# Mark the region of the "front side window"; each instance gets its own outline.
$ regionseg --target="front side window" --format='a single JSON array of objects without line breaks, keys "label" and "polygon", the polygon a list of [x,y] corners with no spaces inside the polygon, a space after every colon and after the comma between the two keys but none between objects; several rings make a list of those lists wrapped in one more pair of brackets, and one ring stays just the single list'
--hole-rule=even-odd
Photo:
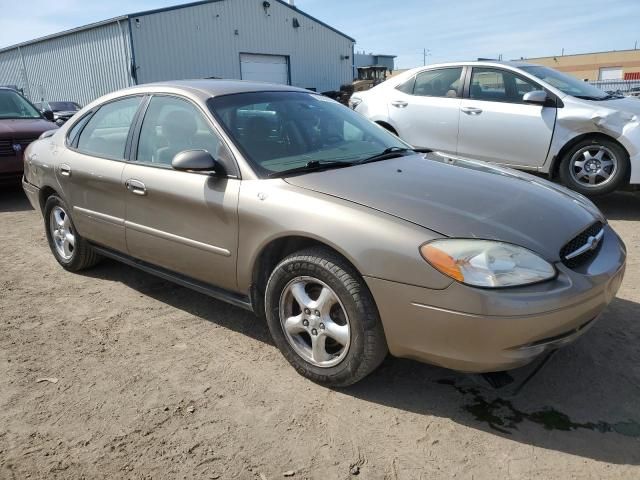
[{"label": "front side window", "polygon": [[209,107],[258,174],[264,177],[320,162],[340,162],[348,164],[376,155],[388,148],[408,148],[402,141],[351,110],[323,96],[302,92],[257,92],[228,95],[213,98],[208,101]]},{"label": "front side window", "polygon": [[505,70],[489,68],[473,68],[469,95],[471,99],[489,101],[517,103],[522,103],[524,94],[530,91],[542,89],[533,83]]},{"label": "front side window", "polygon": [[15,91],[8,89],[0,89],[0,119],[30,119],[41,118],[41,116],[37,109],[24,98]]},{"label": "front side window", "polygon": [[186,150],[206,150],[216,159],[226,164],[229,160],[230,155],[224,144],[210,127],[202,114],[194,105],[187,101],[179,98],[167,96],[154,96],[150,102],[144,118],[141,130],[136,160],[140,162],[170,167],[175,155]]},{"label": "front side window", "polygon": [[419,96],[440,97],[457,98],[461,81],[462,67],[455,67],[453,68],[446,68],[426,71],[419,73],[416,77],[413,95]]},{"label": "front side window", "polygon": [[133,119],[140,104],[142,97],[132,97],[105,104],[92,116],[80,134],[77,149],[81,152],[96,156],[119,160],[124,159],[127,139]]}]

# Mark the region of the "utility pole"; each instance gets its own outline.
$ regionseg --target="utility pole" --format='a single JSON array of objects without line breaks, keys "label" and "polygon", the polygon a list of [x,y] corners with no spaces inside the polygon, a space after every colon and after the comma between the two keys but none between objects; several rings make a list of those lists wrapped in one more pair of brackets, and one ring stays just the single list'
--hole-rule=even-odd
[{"label": "utility pole", "polygon": [[423,65],[426,66],[426,59],[429,54],[430,56],[430,50],[425,48],[423,50]]}]

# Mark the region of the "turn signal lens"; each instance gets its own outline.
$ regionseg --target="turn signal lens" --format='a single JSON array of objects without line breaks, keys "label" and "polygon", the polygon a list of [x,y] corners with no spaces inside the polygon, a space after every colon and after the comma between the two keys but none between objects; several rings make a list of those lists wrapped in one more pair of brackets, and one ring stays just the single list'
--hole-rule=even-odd
[{"label": "turn signal lens", "polygon": [[548,262],[529,250],[515,245],[489,240],[461,239],[441,239],[424,244],[419,250],[426,261],[443,274],[457,281],[474,286],[492,288],[519,286],[545,281],[555,277],[557,270]]},{"label": "turn signal lens", "polygon": [[424,258],[433,266],[442,273],[458,281],[463,282],[464,280],[464,275],[456,263],[456,262],[449,254],[430,244],[426,244],[421,248],[421,252]]}]

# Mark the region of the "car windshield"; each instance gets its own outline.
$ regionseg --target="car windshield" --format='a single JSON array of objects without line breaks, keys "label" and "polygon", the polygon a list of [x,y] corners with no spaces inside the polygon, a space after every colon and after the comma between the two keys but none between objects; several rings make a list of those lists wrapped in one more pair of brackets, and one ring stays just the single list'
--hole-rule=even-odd
[{"label": "car windshield", "polygon": [[355,112],[324,96],[303,92],[254,92],[228,95],[212,98],[208,103],[211,110],[261,177],[274,176],[291,170],[309,167],[334,168],[362,161],[389,150],[406,150],[408,145]]},{"label": "car windshield", "polygon": [[540,79],[554,87],[560,90],[564,93],[575,97],[596,100],[600,100],[611,97],[609,94],[593,86],[588,83],[550,68],[542,66],[526,66],[520,68],[524,71]]},{"label": "car windshield", "polygon": [[26,119],[41,118],[40,113],[25,99],[17,93],[11,90],[0,90],[0,119]]},{"label": "car windshield", "polygon": [[80,107],[77,103],[73,102],[67,102],[62,101],[58,102],[49,102],[49,105],[52,111],[56,112],[61,111],[76,111],[80,109]]}]

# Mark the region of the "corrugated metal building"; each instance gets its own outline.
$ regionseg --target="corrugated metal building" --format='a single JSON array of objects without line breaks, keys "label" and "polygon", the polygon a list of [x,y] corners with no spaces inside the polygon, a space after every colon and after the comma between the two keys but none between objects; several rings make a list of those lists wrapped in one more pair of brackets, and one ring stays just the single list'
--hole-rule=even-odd
[{"label": "corrugated metal building", "polygon": [[321,22],[282,0],[207,0],[174,7],[130,14],[30,41],[0,50],[0,85],[18,85],[32,101],[72,100],[84,104],[106,93],[135,84],[176,79],[215,77],[271,81],[323,91],[337,90],[339,86],[352,80],[354,39]]}]

